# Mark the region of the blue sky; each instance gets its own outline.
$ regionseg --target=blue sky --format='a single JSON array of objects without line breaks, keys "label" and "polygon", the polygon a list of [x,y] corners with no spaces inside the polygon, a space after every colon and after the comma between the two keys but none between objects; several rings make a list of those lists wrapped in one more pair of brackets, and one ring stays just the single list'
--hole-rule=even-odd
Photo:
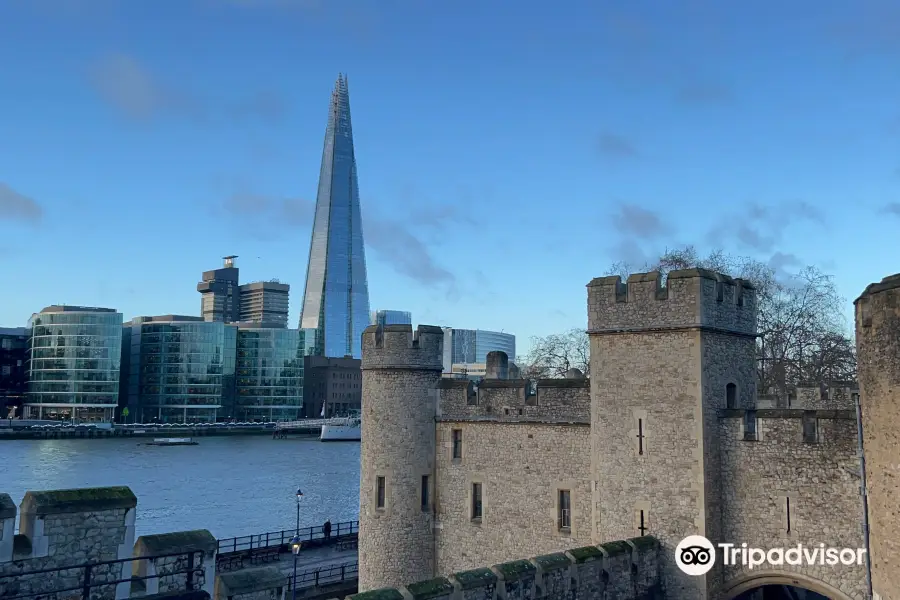
[{"label": "blue sky", "polygon": [[525,351],[528,337],[586,326],[586,283],[620,259],[636,263],[684,242],[756,257],[789,271],[811,263],[834,275],[848,306],[865,285],[895,271],[900,202],[900,7],[889,1],[607,1],[245,0],[117,1],[109,0],[6,0],[0,7],[0,285],[0,326],[23,325],[32,312],[53,303],[111,306],[126,316],[200,312],[196,281],[227,254],[238,254],[243,281],[276,277],[292,285],[291,323],[299,314],[328,101],[337,72],[348,72],[373,307],[411,310],[415,322],[512,331]]}]

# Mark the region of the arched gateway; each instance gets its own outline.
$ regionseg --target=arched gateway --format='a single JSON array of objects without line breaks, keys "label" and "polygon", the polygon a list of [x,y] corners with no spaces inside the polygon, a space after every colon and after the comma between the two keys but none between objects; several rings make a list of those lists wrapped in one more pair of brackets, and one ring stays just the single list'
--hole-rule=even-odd
[{"label": "arched gateway", "polygon": [[799,573],[770,570],[744,574],[729,581],[718,595],[719,600],[734,600],[744,593],[767,585],[786,585],[805,589],[823,595],[831,600],[853,600],[851,596],[831,585],[820,580]]}]

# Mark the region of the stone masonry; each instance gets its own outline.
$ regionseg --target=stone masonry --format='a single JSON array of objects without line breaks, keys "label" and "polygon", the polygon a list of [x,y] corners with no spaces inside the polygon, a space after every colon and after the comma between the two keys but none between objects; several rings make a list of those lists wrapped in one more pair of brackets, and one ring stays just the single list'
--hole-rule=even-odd
[{"label": "stone masonry", "polygon": [[[484,381],[438,379],[429,368],[440,361],[437,341],[421,344],[423,327],[415,337],[410,326],[368,329],[363,339],[364,393],[360,547],[360,592],[380,590],[376,597],[470,597],[454,574],[506,561],[650,535],[658,542],[659,591],[671,600],[727,600],[765,584],[795,585],[840,600],[867,598],[866,564],[772,565],[765,568],[717,564],[704,577],[687,577],[675,565],[674,548],[687,535],[703,535],[713,543],[735,543],[766,549],[786,547],[865,549],[861,479],[855,407],[861,393],[866,436],[875,588],[883,600],[897,600],[895,575],[883,566],[897,563],[898,411],[888,376],[900,377],[900,364],[880,327],[898,339],[900,313],[880,307],[860,340],[860,390],[851,381],[803,385],[781,400],[759,399],[755,383],[756,297],[750,284],[706,270],[671,271],[664,285],[658,273],[595,279],[587,286],[592,378],[573,372],[566,379],[542,381],[509,379],[508,358],[491,352]],[[387,514],[374,509],[378,475],[403,484],[387,485]],[[522,597],[557,598],[542,583]],[[493,591],[476,586],[475,596],[490,598]],[[428,477],[430,488],[424,497],[420,478]],[[608,571],[610,581],[624,573]]]},{"label": "stone masonry", "polygon": [[900,600],[900,492],[900,274],[884,278],[880,283],[870,285],[856,301],[856,329],[859,366],[858,370],[868,506],[873,590],[881,600]]},{"label": "stone masonry", "polygon": [[[137,499],[128,487],[112,487],[67,490],[27,492],[20,506],[20,534],[13,535],[17,509],[8,494],[0,495],[0,597],[33,598],[43,594],[61,598],[80,594],[85,580],[85,565],[90,563],[91,600],[118,600],[131,597],[136,592],[143,596],[186,589],[186,576],[178,572],[187,566],[187,556],[158,556],[194,551],[193,564],[198,570],[194,579],[194,589],[212,592],[215,575],[216,541],[207,530],[153,536],[143,536],[135,542],[134,524]],[[66,594],[53,595],[53,591],[70,590]],[[154,575],[153,579],[139,579],[146,574]]]},{"label": "stone masonry", "polygon": [[361,463],[367,466],[361,469],[359,555],[367,558],[359,563],[359,582],[362,589],[385,587],[432,576],[435,567],[432,504],[435,451],[435,434],[434,423],[437,399],[437,386],[442,370],[443,331],[438,327],[420,326],[414,336],[410,326],[391,325],[380,328],[372,326],[364,330],[362,342],[363,388],[366,400],[362,407]]}]

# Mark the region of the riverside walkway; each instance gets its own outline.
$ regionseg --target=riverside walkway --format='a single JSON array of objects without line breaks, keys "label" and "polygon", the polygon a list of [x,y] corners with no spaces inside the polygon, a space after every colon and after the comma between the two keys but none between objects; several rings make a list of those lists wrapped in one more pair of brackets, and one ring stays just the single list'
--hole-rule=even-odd
[{"label": "riverside walkway", "polygon": [[[307,588],[312,589],[343,585],[351,587],[356,586],[358,567],[358,521],[335,523],[327,539],[321,526],[301,528],[298,533],[302,541],[301,548],[297,556],[297,589]],[[218,540],[216,567],[217,574],[264,566],[275,566],[285,574],[289,582],[289,589],[293,586],[294,556],[290,547],[290,540],[298,534],[297,530],[292,529]]]}]

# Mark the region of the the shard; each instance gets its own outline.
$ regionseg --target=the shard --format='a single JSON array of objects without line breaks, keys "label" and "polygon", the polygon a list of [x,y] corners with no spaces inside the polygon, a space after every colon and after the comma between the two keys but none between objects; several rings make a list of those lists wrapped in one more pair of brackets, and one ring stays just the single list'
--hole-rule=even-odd
[{"label": "the shard", "polygon": [[339,75],[332,93],[324,144],[300,322],[300,328],[304,330],[308,353],[330,357],[361,356],[361,336],[370,319],[366,266],[356,165],[353,141],[347,80],[344,75]]}]

